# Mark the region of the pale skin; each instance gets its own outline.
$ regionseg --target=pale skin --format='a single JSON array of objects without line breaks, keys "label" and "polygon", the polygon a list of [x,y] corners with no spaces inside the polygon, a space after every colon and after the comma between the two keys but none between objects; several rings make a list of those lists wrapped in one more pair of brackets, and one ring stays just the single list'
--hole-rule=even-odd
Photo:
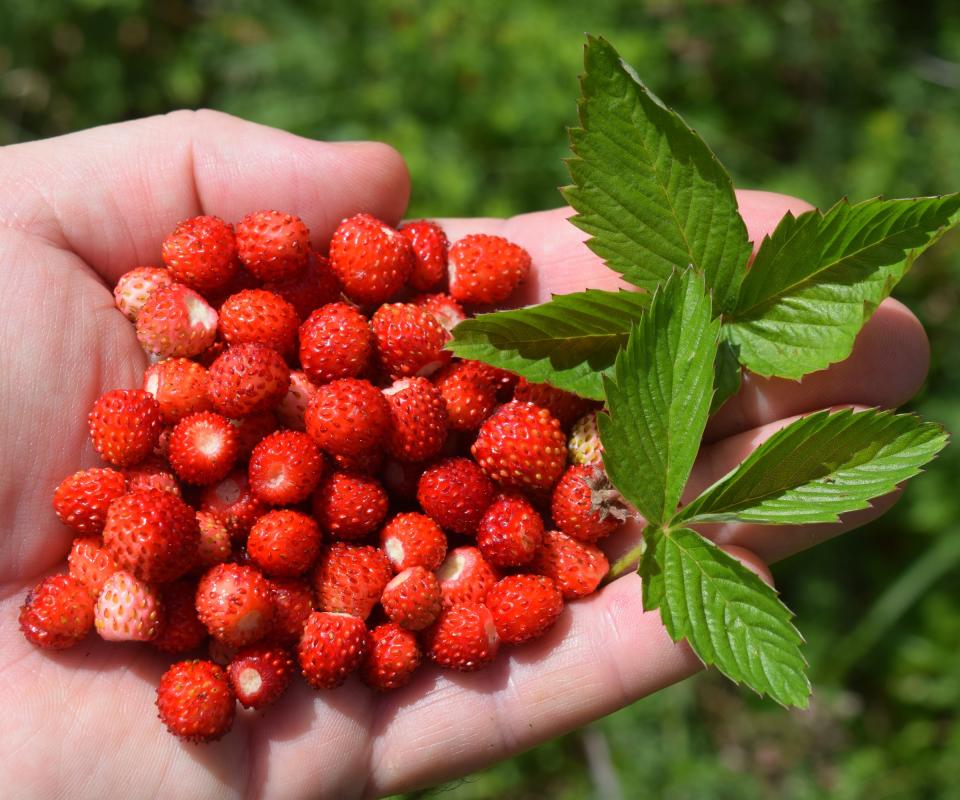
[{"label": "pale skin", "polygon": [[[0,348],[0,513],[0,714],[4,721],[0,761],[0,783],[16,796],[250,798],[374,797],[462,776],[599,717],[697,672],[699,664],[689,650],[669,640],[655,613],[643,613],[638,576],[620,577],[588,600],[571,603],[548,636],[527,646],[503,651],[493,667],[466,675],[424,666],[410,685],[389,695],[376,695],[354,678],[338,690],[316,693],[300,681],[265,714],[239,714],[233,731],[217,744],[185,745],[167,733],[154,714],[154,688],[168,661],[144,645],[107,645],[93,635],[72,650],[51,654],[28,645],[17,628],[17,610],[30,586],[50,572],[61,571],[72,536],[50,509],[52,490],[69,473],[98,463],[87,438],[86,415],[97,395],[116,387],[138,387],[146,361],[129,323],[114,309],[110,288],[122,273],[139,264],[157,264],[161,239],[183,218],[206,212],[235,222],[253,209],[274,208],[302,215],[317,245],[325,243],[341,218],[363,210],[394,224],[403,218],[410,182],[400,155],[383,144],[314,142],[213,112],[180,112],[0,150]],[[733,467],[762,440],[795,415],[835,405],[896,406],[912,397],[927,373],[928,343],[916,318],[900,303],[888,299],[864,329],[849,360],[797,383],[751,378],[712,422],[690,483],[700,489]],[[444,220],[451,240],[469,232],[499,233],[529,249],[536,272],[516,302],[540,302],[553,293],[618,286],[618,281],[583,244],[584,235],[564,220],[570,210],[560,209],[507,219]],[[879,516],[891,499],[835,525],[806,529],[730,526],[704,531],[766,577],[766,565]],[[785,212],[809,208],[794,197],[741,191],[739,202],[753,241],[758,243]],[[608,544],[613,556],[636,544],[634,526]]]}]

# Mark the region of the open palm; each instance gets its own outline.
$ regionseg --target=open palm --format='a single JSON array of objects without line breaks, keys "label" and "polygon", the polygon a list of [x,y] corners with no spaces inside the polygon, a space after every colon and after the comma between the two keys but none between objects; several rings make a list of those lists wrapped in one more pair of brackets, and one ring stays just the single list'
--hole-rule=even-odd
[{"label": "open palm", "polygon": [[[304,217],[317,245],[327,240],[341,218],[362,210],[396,223],[404,212],[409,190],[407,172],[397,153],[382,144],[322,144],[211,112],[181,112],[0,150],[0,332],[0,714],[5,722],[0,748],[0,785],[8,797],[297,797],[373,797],[461,775],[596,718],[695,672],[699,664],[687,648],[671,643],[655,615],[642,612],[638,576],[620,578],[589,599],[570,604],[553,630],[539,641],[503,653],[489,669],[465,675],[424,666],[406,688],[378,696],[354,679],[338,690],[317,693],[298,681],[277,704],[261,713],[241,713],[231,734],[213,745],[186,745],[165,732],[153,709],[155,685],[169,661],[144,644],[108,645],[93,636],[64,653],[31,648],[17,630],[17,611],[26,591],[44,575],[59,570],[73,536],[50,509],[53,489],[66,474],[98,463],[87,438],[86,415],[97,395],[111,388],[139,386],[146,360],[129,323],[114,309],[109,287],[130,267],[157,262],[160,242],[181,218],[208,212],[232,221],[260,208],[278,208]],[[796,384],[751,378],[711,423],[691,484],[700,489],[727,471],[787,418],[826,406],[850,404],[894,406],[907,400],[923,380],[927,363],[926,338],[910,311],[888,299],[862,333],[850,360]],[[466,232],[499,232],[530,250],[536,271],[518,302],[536,302],[556,293],[617,285],[559,209],[502,220],[445,220],[451,241]],[[756,569],[878,515],[887,501],[836,526],[773,529],[750,525],[718,526],[706,532]],[[786,212],[806,205],[781,195],[741,192],[741,209],[755,242]],[[637,538],[632,528],[608,545],[614,556]]]}]

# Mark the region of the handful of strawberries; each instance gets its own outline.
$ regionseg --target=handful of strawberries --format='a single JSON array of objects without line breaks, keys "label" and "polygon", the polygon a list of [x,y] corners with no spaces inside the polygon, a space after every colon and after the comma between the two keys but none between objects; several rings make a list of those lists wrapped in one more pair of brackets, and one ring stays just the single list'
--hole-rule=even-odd
[{"label": "handful of strawberries", "polygon": [[341,222],[329,245],[329,259],[311,249],[307,226],[297,216],[266,210],[246,216],[235,228],[214,216],[183,221],[162,243],[163,267],[137,267],[120,278],[113,295],[151,360],[140,389],[115,389],[99,397],[89,415],[90,438],[106,465],[65,477],[53,494],[54,511],[77,535],[68,557],[68,572],[45,578],[29,593],[19,613],[22,632],[38,648],[63,649],[80,643],[93,628],[105,640],[145,642],[180,659],[163,674],[156,696],[160,717],[172,733],[195,742],[220,738],[232,725],[236,702],[260,710],[282,694],[298,670],[315,689],[336,688],[354,671],[375,690],[389,690],[407,684],[425,656],[442,667],[473,671],[493,661],[501,644],[522,644],[548,631],[568,601],[594,593],[609,567],[596,542],[616,529],[625,515],[597,500],[607,498],[592,403],[552,387],[534,384],[480,362],[453,359],[444,346],[468,307],[503,303],[532,267],[526,250],[497,236],[470,235],[449,246],[442,228],[427,220],[395,229],[364,213]]}]

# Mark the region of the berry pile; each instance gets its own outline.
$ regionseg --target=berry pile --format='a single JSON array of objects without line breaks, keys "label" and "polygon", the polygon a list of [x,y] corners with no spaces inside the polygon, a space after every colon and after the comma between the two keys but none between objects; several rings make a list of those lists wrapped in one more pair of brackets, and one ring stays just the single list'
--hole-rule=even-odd
[{"label": "berry pile", "polygon": [[[364,213],[341,222],[329,245],[329,258],[312,249],[308,229],[297,216],[264,210],[232,226],[211,215],[184,220],[162,243],[163,267],[138,267],[122,276],[114,291],[117,307],[136,327],[137,338],[152,360],[140,389],[115,389],[99,397],[88,417],[92,443],[106,465],[65,477],[53,494],[55,514],[77,533],[68,557],[68,572],[44,579],[29,593],[19,613],[22,632],[37,647],[59,649],[77,645],[92,628],[105,640],[145,642],[179,660],[164,673],[156,694],[160,718],[172,733],[193,741],[214,740],[230,729],[237,702],[259,710],[280,696],[298,671],[316,689],[336,688],[354,671],[375,690],[392,690],[408,682],[424,656],[442,667],[473,671],[493,661],[501,644],[520,644],[543,634],[556,622],[565,602],[593,593],[609,568],[596,542],[617,527],[623,515],[596,503],[604,494],[593,407],[580,398],[482,364],[453,358],[445,346],[464,308],[504,302],[531,269],[527,251],[497,236],[470,235],[449,246],[441,227],[425,220],[393,228]],[[574,428],[569,459],[566,432]]]}]

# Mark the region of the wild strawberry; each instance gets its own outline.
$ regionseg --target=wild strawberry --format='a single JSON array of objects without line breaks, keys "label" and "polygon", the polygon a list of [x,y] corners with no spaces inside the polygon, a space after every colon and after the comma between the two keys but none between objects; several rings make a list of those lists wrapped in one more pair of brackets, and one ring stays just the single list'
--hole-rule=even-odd
[{"label": "wild strawberry", "polygon": [[562,428],[566,430],[593,405],[592,401],[581,398],[576,395],[543,383],[531,383],[521,377],[514,391],[513,399],[518,401],[529,402],[546,409],[560,422]]},{"label": "wild strawberry", "polygon": [[147,489],[154,489],[166,491],[179,497],[182,493],[179,482],[165,459],[157,456],[151,456],[133,467],[126,467],[122,471],[126,479],[127,491],[129,492]]},{"label": "wild strawberry", "polygon": [[357,303],[376,305],[386,302],[402,288],[413,271],[415,262],[414,252],[409,239],[369,214],[359,214],[343,221],[334,233],[330,245],[330,262],[347,296]]},{"label": "wild strawberry", "polygon": [[210,291],[218,288],[229,282],[237,270],[236,255],[236,242],[232,226],[215,216],[197,216],[181,222],[162,243],[162,258],[167,267],[178,280],[200,291]]},{"label": "wild strawberry", "polygon": [[358,379],[347,378],[333,381],[319,387],[307,409],[305,420],[308,433],[317,443],[321,449],[331,454],[358,455],[372,450],[382,443],[390,424],[390,405],[382,392],[367,381]]},{"label": "wild strawberry", "polygon": [[244,460],[249,459],[254,449],[263,439],[279,430],[280,426],[277,416],[272,410],[253,413],[242,417],[230,420],[237,432],[238,439],[239,459]]},{"label": "wild strawberry", "polygon": [[231,729],[235,715],[235,696],[226,674],[220,666],[209,661],[192,660],[175,663],[168,668],[161,678],[157,691],[156,703],[160,718],[170,732],[179,737],[192,742],[210,742],[221,738]]},{"label": "wild strawberry", "polygon": [[292,577],[306,572],[315,560],[320,551],[321,533],[316,523],[310,516],[291,510],[274,510],[259,518],[251,530],[246,546],[249,557],[269,576]]},{"label": "wild strawberry", "polygon": [[461,305],[448,294],[422,294],[412,298],[411,303],[426,310],[433,315],[444,329],[449,333],[461,322],[468,318]]},{"label": "wild strawberry", "polygon": [[559,590],[550,578],[540,575],[523,574],[504,577],[488,593],[485,601],[493,616],[497,631],[502,641],[509,644],[520,644],[541,636],[555,623],[563,608],[563,599]]},{"label": "wild strawberry", "polygon": [[203,511],[197,511],[196,515],[200,534],[197,557],[197,566],[205,571],[216,564],[225,562],[231,557],[232,547],[230,534],[225,525],[214,514]]},{"label": "wild strawberry", "polygon": [[424,377],[412,377],[398,380],[382,392],[389,405],[390,420],[387,450],[397,460],[415,462],[427,460],[439,454],[446,441],[448,425],[446,408],[439,390]]},{"label": "wild strawberry", "polygon": [[218,321],[218,314],[201,295],[181,284],[173,284],[156,291],[151,295],[139,313],[136,324],[137,338],[144,350],[156,359],[198,356],[215,341]]},{"label": "wild strawberry", "polygon": [[128,493],[111,504],[103,534],[104,546],[114,559],[120,569],[133,573],[137,578],[152,583],[163,583],[181,576],[195,564],[199,540],[199,530],[194,510],[179,498],[167,492],[155,490],[142,490]]},{"label": "wild strawberry", "polygon": [[400,572],[415,566],[420,566],[432,571],[438,568],[446,555],[447,545],[447,538],[434,520],[422,514],[410,512],[398,514],[385,525],[380,534],[381,546],[395,572]]},{"label": "wild strawberry", "polygon": [[95,626],[98,634],[107,641],[148,641],[156,636],[160,628],[162,610],[159,598],[155,589],[128,572],[121,570],[112,574],[103,585],[95,606]]},{"label": "wild strawberry", "polygon": [[549,531],[545,534],[543,543],[530,569],[551,578],[559,588],[564,598],[568,600],[587,596],[595,591],[608,572],[609,564],[603,552],[594,545],[580,542],[558,531]]},{"label": "wild strawberry", "polygon": [[209,410],[210,402],[207,393],[207,370],[199,363],[183,358],[171,358],[159,362],[147,368],[144,374],[142,388],[157,400],[165,423],[173,424],[191,414]]},{"label": "wild strawberry", "polygon": [[324,462],[318,446],[306,433],[284,430],[272,434],[262,440],[254,449],[250,459],[249,470],[250,488],[259,499],[272,505],[290,505],[298,503],[309,497],[319,483],[324,470]]},{"label": "wild strawberry", "polygon": [[157,635],[150,640],[151,645],[162,652],[171,653],[184,653],[200,648],[208,638],[208,631],[199,619],[196,608],[195,600],[197,584],[195,580],[181,579],[159,587],[160,603],[163,610],[162,618]]},{"label": "wild strawberry", "polygon": [[440,391],[447,408],[450,428],[455,430],[470,431],[478,429],[482,423],[493,411],[497,404],[497,388],[486,370],[481,368],[478,362],[470,361],[459,361],[443,368],[434,378],[434,382]]},{"label": "wild strawberry", "polygon": [[496,388],[498,402],[506,402],[513,399],[514,391],[520,379],[520,375],[480,362],[474,362],[477,366],[477,368]]},{"label": "wild strawberry", "polygon": [[258,344],[241,344],[229,348],[213,362],[208,371],[208,393],[216,411],[228,417],[241,417],[257,412],[270,410],[279,403],[286,394],[289,386],[289,369],[280,354],[268,347]]},{"label": "wild strawberry", "polygon": [[226,669],[238,701],[246,708],[263,709],[282,695],[289,685],[294,675],[294,663],[290,652],[286,648],[268,644],[256,644],[240,650]]},{"label": "wild strawberry", "polygon": [[435,621],[441,610],[441,594],[438,582],[434,574],[423,567],[415,566],[404,570],[396,575],[385,587],[380,602],[390,620],[404,628],[417,631],[426,628]]},{"label": "wild strawberry", "polygon": [[167,457],[179,479],[189,484],[206,485],[221,480],[232,468],[238,457],[238,440],[236,429],[226,417],[210,412],[200,412],[186,417],[177,424],[169,441]]},{"label": "wild strawberry", "polygon": [[249,214],[237,224],[236,234],[238,258],[253,275],[264,281],[281,281],[295,277],[303,272],[307,265],[310,249],[310,231],[299,217],[278,211],[266,210]]},{"label": "wild strawberry", "polygon": [[468,535],[474,535],[479,523],[495,495],[494,485],[474,461],[463,457],[452,457],[441,461],[427,468],[420,479],[417,491],[417,500],[425,512],[445,529]]},{"label": "wild strawberry", "polygon": [[546,410],[529,403],[513,401],[503,406],[484,422],[471,449],[473,456],[487,474],[504,486],[522,488],[540,492],[550,489],[563,472],[566,459],[566,441],[558,421]]},{"label": "wild strawberry", "polygon": [[381,484],[375,478],[362,474],[334,471],[322,482],[313,496],[313,513],[322,529],[335,539],[348,540],[363,538],[376,530],[384,520],[388,509],[388,497]]},{"label": "wild strawberry", "polygon": [[[628,513],[625,505],[617,492],[610,486],[611,497],[606,501],[601,498],[603,485],[609,484],[601,466],[571,466],[565,472],[554,488],[551,500],[551,511],[553,519],[562,532],[581,541],[592,543],[610,534],[622,524]],[[594,502],[595,494],[598,502]],[[602,490],[595,493],[594,489]]]},{"label": "wild strawberry", "polygon": [[330,266],[329,260],[314,251],[311,251],[307,266],[301,274],[282,281],[266,283],[263,288],[278,295],[295,307],[301,323],[307,319],[313,311],[324,305],[337,302],[341,295],[340,283]]},{"label": "wild strawberry", "polygon": [[143,266],[131,270],[120,277],[113,291],[116,306],[131,322],[135,322],[140,311],[153,292],[160,288],[172,285],[176,280],[170,271],[161,267]]},{"label": "wild strawberry", "polygon": [[498,568],[518,567],[530,563],[542,543],[544,528],[543,520],[531,504],[521,494],[505,493],[497,496],[487,510],[477,530],[477,547],[490,564]]},{"label": "wild strawberry", "polygon": [[448,240],[442,228],[434,222],[426,220],[419,220],[405,223],[400,227],[398,232],[410,241],[414,255],[414,266],[409,278],[410,287],[418,291],[428,291],[443,281],[446,275]]},{"label": "wild strawberry", "polygon": [[367,685],[379,691],[386,691],[398,688],[408,683],[421,661],[421,651],[414,633],[404,629],[393,623],[386,623],[375,628],[370,632],[369,649],[361,668],[361,677]]},{"label": "wild strawberry", "polygon": [[321,555],[313,572],[313,582],[316,593],[318,608],[324,611],[348,613],[366,619],[379,600],[383,590],[392,577],[390,565],[383,552],[371,546],[358,546],[335,542]]},{"label": "wild strawberry", "polygon": [[568,442],[568,454],[570,462],[575,465],[585,465],[589,466],[602,464],[603,447],[599,437],[599,432],[596,420],[597,411],[590,411],[584,415],[573,425]]},{"label": "wild strawberry", "polygon": [[430,375],[450,360],[451,354],[443,349],[449,336],[432,314],[423,309],[408,303],[383,304],[374,314],[370,324],[375,337],[378,359],[381,369],[393,379],[411,375]]},{"label": "wild strawberry", "polygon": [[488,591],[499,578],[491,566],[476,547],[459,547],[450,552],[436,573],[441,589],[442,604],[446,608],[463,603],[482,603]]},{"label": "wild strawberry", "polygon": [[276,412],[278,419],[285,427],[299,431],[305,431],[305,411],[317,389],[305,372],[297,370],[290,373],[290,385],[287,393],[278,406]]},{"label": "wild strawberry", "polygon": [[214,566],[203,575],[198,583],[196,601],[198,616],[211,634],[217,639],[234,646],[243,646],[261,639],[270,631],[273,616],[272,593],[269,584],[259,570],[253,567],[227,563]]},{"label": "wild strawberry", "polygon": [[341,685],[351,673],[361,665],[369,646],[369,633],[362,619],[353,615],[342,613],[313,612],[307,620],[298,648],[298,657],[303,676],[312,687],[318,689],[331,689]]},{"label": "wild strawberry", "polygon": [[385,487],[391,496],[404,503],[415,503],[419,480],[425,470],[430,466],[430,462],[411,463],[389,459],[383,467],[382,472],[382,480]]},{"label": "wild strawberry", "polygon": [[314,311],[299,329],[299,356],[304,371],[316,384],[323,384],[335,379],[357,377],[365,370],[371,359],[374,348],[374,335],[366,318],[355,307],[346,303],[338,302],[322,306]]},{"label": "wild strawberry", "polygon": [[527,251],[501,237],[483,234],[473,234],[460,239],[450,247],[448,257],[449,286],[451,295],[461,303],[494,304],[506,300],[518,285],[525,280],[530,270],[531,260]]},{"label": "wild strawberry", "polygon": [[143,391],[118,389],[107,392],[99,397],[89,415],[88,421],[92,442],[99,455],[106,461],[117,466],[130,466],[143,460],[152,452],[158,441],[162,426],[160,407],[152,396]]},{"label": "wild strawberry", "polygon": [[461,671],[471,671],[479,669],[494,660],[499,649],[500,639],[493,617],[489,609],[481,603],[463,603],[444,610],[435,624],[423,633],[424,649],[428,657],[440,666]]},{"label": "wild strawberry", "polygon": [[63,480],[54,492],[53,507],[60,520],[81,534],[99,534],[103,528],[110,503],[126,492],[126,480],[123,474],[115,470],[107,468],[93,468],[76,472]]},{"label": "wild strawberry", "polygon": [[91,536],[74,540],[68,558],[69,575],[84,585],[93,598],[97,597],[106,581],[118,568],[114,560],[102,546],[99,537]]},{"label": "wild strawberry", "polygon": [[273,629],[271,633],[272,639],[284,644],[294,644],[299,641],[307,619],[314,609],[312,589],[306,580],[298,578],[268,578],[274,609]]},{"label": "wild strawberry", "polygon": [[204,488],[200,498],[199,509],[211,514],[224,525],[234,540],[243,540],[256,520],[270,509],[253,494],[245,470],[234,470],[221,481]]},{"label": "wild strawberry", "polygon": [[46,649],[66,649],[78,643],[87,636],[94,623],[94,599],[82,583],[69,575],[61,574],[47,577],[41,581],[28,593],[19,613],[19,625],[24,637],[35,646]]},{"label": "wild strawberry", "polygon": [[295,308],[280,296],[262,289],[251,289],[242,291],[227,298],[219,310],[219,330],[224,340],[231,345],[249,343],[262,344],[284,354],[293,353],[296,344],[299,321]]}]

